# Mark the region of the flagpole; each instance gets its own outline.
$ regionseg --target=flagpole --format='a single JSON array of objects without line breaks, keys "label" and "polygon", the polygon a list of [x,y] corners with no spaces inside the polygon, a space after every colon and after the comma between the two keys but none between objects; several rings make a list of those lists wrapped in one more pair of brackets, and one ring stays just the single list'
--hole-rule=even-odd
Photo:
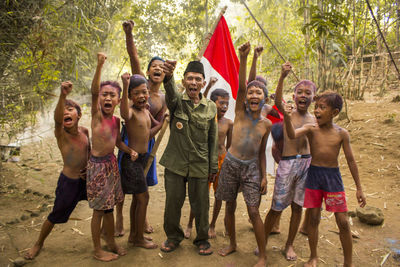
[{"label": "flagpole", "polygon": [[211,32],[206,33],[203,41],[203,45],[199,52],[198,56],[197,57],[198,60],[202,60],[201,59],[204,53],[215,30],[221,18],[225,13],[227,9],[227,6],[224,6],[218,16],[212,28]]},{"label": "flagpole", "polygon": [[[251,16],[259,27],[270,43],[275,50],[284,62],[288,61],[281,55],[281,54],[277,48],[267,34],[263,28],[253,14],[245,2],[245,0],[242,0],[243,5],[245,6]],[[299,81],[299,79],[296,75],[292,69],[291,73],[292,72],[295,78]]]}]

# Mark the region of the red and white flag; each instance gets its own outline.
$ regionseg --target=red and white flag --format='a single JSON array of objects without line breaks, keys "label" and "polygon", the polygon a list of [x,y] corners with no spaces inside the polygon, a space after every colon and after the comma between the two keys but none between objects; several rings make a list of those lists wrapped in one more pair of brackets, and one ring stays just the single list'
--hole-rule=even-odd
[{"label": "red and white flag", "polygon": [[235,112],[234,112],[238,87],[239,65],[239,61],[234,48],[229,30],[224,16],[222,16],[218,23],[201,60],[203,64],[207,83],[209,82],[210,77],[214,77],[219,78],[217,82],[209,92],[209,96],[214,89],[221,88],[229,92],[230,96],[229,107],[225,116],[233,120]]}]

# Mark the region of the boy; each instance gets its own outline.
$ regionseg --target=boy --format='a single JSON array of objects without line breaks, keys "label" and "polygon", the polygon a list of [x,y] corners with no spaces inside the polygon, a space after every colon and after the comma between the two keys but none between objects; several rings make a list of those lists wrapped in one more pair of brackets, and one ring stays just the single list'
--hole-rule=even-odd
[{"label": "boy", "polygon": [[266,193],[266,166],[265,149],[268,137],[271,127],[271,122],[266,118],[261,116],[261,110],[264,103],[266,93],[266,89],[264,85],[258,81],[254,81],[248,84],[246,89],[246,63],[250,48],[249,41],[239,48],[240,59],[239,78],[239,87],[235,109],[235,117],[232,138],[232,144],[226,156],[220,172],[219,185],[217,189],[216,198],[226,201],[226,227],[228,231],[231,245],[218,251],[221,256],[226,256],[236,251],[235,218],[234,212],[236,207],[235,203],[238,192],[239,186],[242,186],[243,194],[254,230],[259,250],[259,259],[256,266],[265,266],[266,255],[265,254],[265,239],[263,225],[258,208],[260,200],[260,195]]},{"label": "boy", "polygon": [[[134,161],[137,157],[137,153],[125,145],[121,140],[119,132],[120,124],[119,118],[113,116],[114,110],[120,101],[120,93],[121,89],[118,83],[109,81],[100,83],[102,68],[106,59],[106,55],[98,52],[97,57],[98,61],[96,71],[93,79],[91,88],[92,98],[92,105],[91,109],[92,117],[91,125],[93,146],[87,169],[87,193],[89,205],[93,210],[93,214],[91,222],[92,239],[94,246],[94,258],[101,261],[109,261],[117,259],[119,255],[125,255],[126,251],[115,243],[114,234],[114,224],[113,209],[116,204],[123,201],[123,196],[118,168],[114,150],[115,146],[129,154]],[[105,239],[108,247],[113,253],[107,252],[102,249],[100,244],[101,224],[102,217],[105,234]]]},{"label": "boy", "polygon": [[[123,89],[123,94],[120,109],[122,118],[125,120],[129,147],[139,153],[138,158],[133,162],[128,155],[124,153],[121,163],[121,177],[124,194],[132,194],[132,201],[130,211],[130,233],[128,241],[135,246],[143,247],[149,249],[153,249],[157,247],[153,242],[144,238],[143,234],[147,208],[149,197],[146,179],[144,175],[144,170],[148,156],[147,152],[149,140],[155,135],[162,125],[153,119],[147,107],[147,101],[149,96],[147,86],[147,80],[142,76],[137,74],[131,75],[127,73],[122,75]],[[152,122],[157,126],[151,128]],[[129,101],[133,103],[129,107]]]},{"label": "boy", "polygon": [[350,139],[348,131],[333,123],[333,118],[338,115],[342,107],[343,103],[342,97],[336,93],[332,92],[326,92],[315,97],[316,104],[314,112],[317,123],[307,124],[295,130],[291,117],[296,115],[292,115],[290,110],[285,108],[284,121],[288,137],[292,139],[306,136],[309,141],[312,160],[309,168],[305,186],[306,188],[305,193],[304,206],[310,213],[310,217],[308,231],[309,244],[311,252],[310,259],[304,266],[317,266],[318,260],[317,250],[318,236],[318,227],[320,220],[321,207],[323,198],[325,199],[326,210],[334,212],[336,220],[340,233],[340,240],[342,245],[344,256],[344,266],[352,266],[352,237],[347,215],[347,208],[343,184],[338,166],[338,157],[341,147],[342,147],[351,173],[357,188],[356,195],[357,200],[361,207],[366,206],[366,200],[362,190],[357,166],[352,151],[350,143]]},{"label": "boy", "polygon": [[[161,57],[153,57],[148,64],[147,69],[149,95],[148,104],[150,108],[150,113],[156,120],[160,122],[166,110],[165,95],[160,90],[161,85],[165,75],[162,68],[164,61]],[[126,37],[126,46],[130,61],[132,74],[139,74],[145,76],[141,70],[140,63],[135,44],[133,39],[132,30],[135,23],[131,20],[123,22],[123,27]],[[116,229],[115,236],[124,236],[122,209],[123,211],[123,203],[117,205],[116,224]],[[151,186],[158,185],[156,163],[156,157],[154,159],[146,177],[147,185]],[[145,233],[152,233],[153,229],[146,217],[145,222]],[[151,152],[155,142],[155,138],[151,138],[148,145],[148,153]],[[135,207],[136,202],[132,203]],[[127,140],[123,140],[127,142],[124,142],[128,144]]]},{"label": "boy", "polygon": [[[292,213],[290,223],[288,238],[285,246],[284,253],[287,260],[295,261],[297,257],[293,247],[293,243],[298,230],[302,214],[302,208],[304,200],[304,187],[311,158],[308,142],[305,136],[292,140],[285,133],[284,128],[282,156],[279,163],[276,175],[273,198],[271,208],[265,218],[265,228],[266,242],[274,224],[281,215],[283,210],[290,205]],[[296,128],[301,127],[306,124],[315,122],[313,116],[307,111],[312,101],[316,90],[315,84],[307,80],[302,80],[295,86],[294,90],[293,99],[297,107],[293,112],[293,121]],[[288,62],[282,65],[281,74],[276,91],[275,104],[280,111],[283,112],[282,96],[283,84],[284,80],[292,68],[291,64]]]},{"label": "boy", "polygon": [[90,150],[88,131],[85,127],[78,126],[79,119],[81,118],[81,107],[73,101],[65,98],[71,91],[73,86],[70,81],[61,83],[61,93],[54,113],[55,127],[54,133],[63,159],[64,164],[63,169],[59,177],[56,190],[56,196],[52,212],[48,216],[47,220],[43,223],[39,237],[34,246],[25,254],[25,258],[31,260],[35,258],[39,253],[45,240],[52,230],[55,224],[62,223],[66,223],[77,204],[81,200],[86,200],[86,175],[85,171]]}]

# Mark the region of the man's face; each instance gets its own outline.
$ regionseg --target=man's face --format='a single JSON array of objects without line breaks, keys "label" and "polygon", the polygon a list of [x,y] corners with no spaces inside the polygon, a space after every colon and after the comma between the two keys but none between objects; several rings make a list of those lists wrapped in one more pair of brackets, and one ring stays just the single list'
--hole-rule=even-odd
[{"label": "man's face", "polygon": [[246,98],[246,102],[248,107],[250,111],[255,112],[261,109],[264,103],[264,93],[263,89],[260,88],[255,86],[251,86],[251,87],[247,89]]},{"label": "man's face", "polygon": [[150,80],[155,83],[159,83],[163,82],[165,75],[165,74],[163,71],[162,66],[164,63],[163,61],[159,60],[153,60],[148,71],[146,73]]},{"label": "man's face", "polygon": [[186,92],[191,99],[194,98],[198,97],[201,89],[205,86],[205,82],[206,83],[202,74],[194,72],[187,72],[184,77],[184,78],[182,82],[186,90]]},{"label": "man's face", "polygon": [[114,112],[115,107],[119,104],[120,99],[118,89],[110,85],[105,85],[100,89],[99,96],[99,101],[100,107],[103,113],[103,114],[108,115],[115,113]]},{"label": "man's face", "polygon": [[132,100],[133,106],[139,109],[141,109],[146,108],[147,102],[148,104],[149,92],[147,86],[145,83],[142,84],[132,89],[130,93],[130,100]]},{"label": "man's face", "polygon": [[224,116],[228,109],[229,103],[229,96],[225,97],[218,96],[218,98],[215,102],[217,109],[217,114],[218,118],[222,118]]},{"label": "man's face", "polygon": [[295,102],[297,110],[303,111],[307,111],[313,99],[314,95],[314,91],[311,86],[306,86],[308,85],[300,84],[296,89],[294,93],[293,98]]},{"label": "man's face", "polygon": [[64,128],[68,129],[72,128],[77,125],[79,120],[81,116],[77,114],[79,113],[78,112],[76,108],[72,106],[65,106],[64,110],[63,123]]}]

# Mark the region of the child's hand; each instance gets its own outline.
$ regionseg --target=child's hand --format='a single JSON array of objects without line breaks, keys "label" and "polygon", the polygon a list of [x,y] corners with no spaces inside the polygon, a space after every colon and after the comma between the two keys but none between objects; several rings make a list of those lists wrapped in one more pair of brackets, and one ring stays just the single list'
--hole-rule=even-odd
[{"label": "child's hand", "polygon": [[254,51],[254,57],[258,58],[261,54],[263,51],[263,47],[261,46],[259,46],[255,48]]},{"label": "child's hand", "polygon": [[167,79],[167,80],[171,78],[175,69],[177,61],[167,60],[166,60],[162,66],[162,68],[165,74],[165,76]]},{"label": "child's hand", "polygon": [[87,169],[85,166],[85,168],[80,170],[80,174],[79,177],[84,180],[86,180],[87,176]]},{"label": "child's hand", "polygon": [[67,82],[62,82],[61,87],[61,94],[65,95],[66,97],[72,90],[73,84],[69,81],[65,81]]},{"label": "child's hand", "polygon": [[249,42],[246,42],[246,43],[240,46],[239,49],[239,53],[241,57],[247,57],[250,51],[250,49],[251,47]]},{"label": "child's hand", "polygon": [[130,74],[126,72],[127,73],[125,73],[121,76],[123,87],[123,88],[127,88],[129,87],[130,79]]},{"label": "child's hand", "polygon": [[123,21],[122,27],[123,25],[123,29],[126,34],[131,33],[134,26],[134,22],[132,20],[128,20],[124,22]]},{"label": "child's hand", "polygon": [[132,149],[131,149],[130,153],[131,159],[132,161],[136,161],[136,160],[138,157],[138,153]]},{"label": "child's hand", "polygon": [[366,199],[364,195],[362,190],[360,189],[359,188],[356,192],[356,197],[358,202],[360,206],[360,207],[364,207],[366,204]]},{"label": "child's hand", "polygon": [[285,78],[290,72],[292,70],[292,66],[290,62],[287,62],[283,64],[281,70],[281,77]]},{"label": "child's hand", "polygon": [[99,52],[98,54],[97,52],[98,65],[102,65],[104,64],[106,59],[107,59],[107,57],[105,53]]},{"label": "child's hand", "polygon": [[215,86],[215,84],[218,80],[218,78],[214,77],[210,77],[209,85],[211,88],[214,84]]},{"label": "child's hand", "polygon": [[260,191],[262,195],[266,194],[267,188],[267,183],[266,178],[263,178],[261,182],[261,183],[260,187],[261,185]]},{"label": "child's hand", "polygon": [[284,116],[286,116],[291,117],[293,109],[293,105],[289,103],[282,103],[284,108],[283,112]]}]

